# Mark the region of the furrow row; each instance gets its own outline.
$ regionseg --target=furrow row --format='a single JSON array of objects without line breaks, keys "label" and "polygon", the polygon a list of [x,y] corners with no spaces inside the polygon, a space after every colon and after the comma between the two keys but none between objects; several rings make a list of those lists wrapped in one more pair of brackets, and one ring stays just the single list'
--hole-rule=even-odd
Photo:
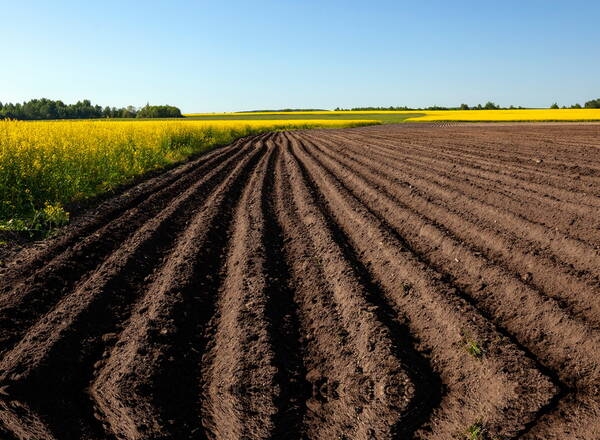
[{"label": "furrow row", "polygon": [[196,400],[201,388],[198,373],[201,353],[206,342],[201,337],[212,315],[217,289],[220,284],[219,273],[228,239],[227,230],[244,184],[266,147],[259,144],[241,160],[197,210],[192,220],[177,238],[177,243],[142,298],[137,303],[132,316],[106,360],[102,362],[91,390],[102,420],[117,437],[129,439],[148,438],[162,438],[175,433],[184,438],[200,428]]},{"label": "furrow row", "polygon": [[[465,429],[465,421],[475,423],[478,419],[483,421],[490,430],[500,435],[515,434],[555,395],[555,387],[536,367],[535,363],[503,336],[471,305],[456,293],[456,287],[448,285],[442,275],[419,259],[405,243],[390,232],[389,226],[367,209],[316,162],[299,142],[295,142],[294,151],[326,201],[331,213],[355,247],[398,310],[406,316],[411,330],[432,353],[431,358],[444,383],[450,389],[430,423],[437,438],[450,438]],[[486,347],[486,356],[483,361],[469,354],[465,347],[474,341]],[[488,397],[484,400],[473,394],[473,388]]]},{"label": "furrow row", "polygon": [[[425,169],[432,165],[449,172],[453,178],[458,178],[458,182],[468,176],[470,182],[495,184],[521,194],[524,200],[530,199],[545,203],[551,203],[563,210],[571,209],[579,213],[591,215],[598,207],[598,199],[590,192],[596,187],[597,183],[586,182],[581,184],[574,192],[565,187],[565,183],[559,186],[559,191],[552,191],[548,185],[541,184],[533,185],[530,178],[518,179],[508,172],[506,163],[495,163],[485,166],[475,159],[465,162],[462,154],[442,145],[424,146],[412,143],[398,144],[398,141],[383,141],[375,139],[364,139],[360,137],[349,138],[342,135],[330,134],[342,142],[350,140],[366,142],[369,150],[377,151],[382,155],[398,160],[397,154],[401,152],[402,157]],[[571,176],[564,178],[564,182],[581,182],[581,177]]]},{"label": "furrow row", "polygon": [[[477,130],[457,128],[452,130],[440,130],[437,136],[427,133],[427,145],[417,141],[418,137],[414,136],[408,140],[407,144],[421,149],[425,152],[435,150],[445,153],[451,152],[469,157],[477,161],[493,164],[505,164],[517,171],[533,173],[528,177],[536,179],[541,183],[547,183],[547,178],[568,178],[578,173],[583,181],[595,182],[600,175],[600,169],[599,164],[593,156],[590,161],[590,154],[597,154],[597,146],[586,147],[585,140],[578,141],[577,130],[569,133],[572,140],[561,143],[557,149],[553,140],[543,138],[543,134],[538,130],[528,131],[522,128],[522,136],[517,138],[510,136],[510,131],[499,131],[490,126]],[[370,139],[379,139],[393,141],[398,141],[397,132],[393,135],[377,134]],[[543,161],[548,173],[540,173],[539,158]],[[485,144],[479,143],[477,137],[481,135],[481,131],[485,131]],[[576,186],[581,185],[582,180],[568,183]],[[565,138],[566,131],[563,125],[561,132]]]},{"label": "furrow row", "polygon": [[[350,172],[368,176],[372,183],[375,198],[379,197],[381,189],[394,197],[386,202],[389,209],[395,211],[398,219],[406,219],[414,230],[421,230],[423,224],[433,225],[430,229],[437,230],[432,237],[422,237],[423,246],[439,249],[448,235],[461,243],[460,248],[471,247],[475,259],[469,262],[473,272],[486,263],[482,257],[493,263],[494,268],[501,267],[509,277],[518,278],[517,282],[552,298],[563,308],[570,310],[574,317],[584,319],[596,329],[600,324],[600,288],[593,276],[586,278],[580,274],[574,274],[571,268],[557,261],[540,250],[533,251],[521,239],[501,234],[498,228],[479,223],[477,210],[469,218],[457,207],[449,206],[448,200],[452,203],[453,193],[444,189],[429,189],[428,182],[423,182],[424,190],[403,184],[404,176],[361,153],[360,148],[352,145],[348,146],[352,153],[337,150],[325,149],[323,153],[343,164]],[[445,197],[435,198],[431,196],[434,190]],[[456,254],[448,256],[449,261],[460,256]]]},{"label": "furrow row", "polygon": [[309,438],[389,438],[398,431],[410,432],[408,413],[421,412],[428,403],[415,400],[424,396],[414,391],[422,384],[413,382],[414,374],[408,372],[417,366],[404,364],[403,360],[411,360],[394,352],[390,328],[378,317],[377,308],[367,297],[366,287],[361,281],[360,276],[347,258],[335,233],[334,227],[315,200],[296,159],[291,155],[284,139],[279,139],[283,145],[283,153],[276,172],[276,206],[287,241],[285,247],[296,297],[306,354],[304,362],[307,372],[306,378],[312,391],[306,405],[305,430]]},{"label": "furrow row", "polygon": [[202,380],[204,384],[203,423],[215,439],[268,438],[274,428],[273,421],[277,413],[276,401],[280,391],[275,377],[277,372],[266,319],[267,286],[268,280],[265,273],[264,224],[261,199],[269,156],[264,156],[246,186],[234,219],[229,241],[230,247],[222,269],[225,273],[218,299],[212,326],[213,330],[209,348],[203,358]]},{"label": "furrow row", "polygon": [[[104,358],[114,354],[111,350],[119,351],[123,344],[122,328],[130,329],[136,318],[135,314],[130,318],[135,303],[143,292],[152,290],[154,285],[169,282],[161,278],[165,269],[156,268],[171,266],[177,247],[169,254],[169,250],[184,228],[189,232],[188,221],[194,215],[198,223],[198,203],[211,203],[206,198],[211,192],[221,197],[234,182],[234,178],[244,167],[246,174],[250,171],[249,160],[257,154],[249,154],[255,147],[249,144],[240,149],[247,155],[224,166],[217,166],[214,173],[208,173],[181,194],[175,193],[173,201],[167,208],[141,228],[101,265],[99,269],[67,295],[47,314],[31,327],[15,347],[0,360],[2,380],[11,395],[25,401],[34,400],[39,407],[39,411],[47,414],[48,418],[61,421],[60,425],[53,428],[59,438],[81,438],[82,432],[89,436],[95,431],[97,438],[103,438],[97,425],[90,417],[92,413],[106,424],[105,415],[92,408],[92,403],[83,391],[90,386],[92,379],[105,362]],[[64,406],[52,404],[53,392],[67,393]],[[91,426],[80,427],[81,423],[69,423],[72,419],[88,419]],[[148,317],[146,308],[137,320],[145,322]],[[86,341],[81,352],[77,347],[79,341]],[[197,229],[206,229],[206,224],[197,223]],[[49,393],[39,393],[40,386],[47,389]],[[109,395],[118,391],[114,389],[103,397],[110,399]],[[166,325],[163,329],[154,327],[154,331],[165,331]],[[182,324],[186,325],[190,320],[184,319]],[[137,346],[141,352],[146,348]],[[189,275],[193,275],[193,266]]]},{"label": "furrow row", "polygon": [[467,219],[476,222],[484,223],[495,229],[503,229],[507,235],[513,235],[513,241],[520,241],[529,240],[542,250],[546,249],[553,254],[553,257],[575,267],[579,271],[588,271],[595,274],[595,270],[600,264],[600,255],[593,243],[588,243],[565,236],[554,230],[527,220],[507,210],[504,206],[497,207],[484,200],[464,192],[459,187],[449,191],[448,184],[452,189],[453,183],[449,180],[443,181],[435,175],[425,170],[411,171],[401,159],[387,157],[382,160],[375,155],[376,159],[370,158],[356,144],[351,147],[359,155],[377,164],[397,180],[402,177],[404,186],[413,191],[421,191],[426,197],[436,200],[443,200],[445,204],[451,207]]},{"label": "furrow row", "polygon": [[[564,435],[589,435],[600,430],[597,417],[600,405],[596,399],[599,381],[596,357],[600,341],[596,333],[572,320],[559,309],[546,301],[509,272],[503,275],[494,262],[481,258],[482,252],[473,251],[455,239],[440,222],[447,222],[447,213],[438,212],[429,205],[421,205],[420,212],[405,208],[404,201],[413,199],[413,194],[406,194],[401,198],[397,197],[393,178],[388,175],[382,178],[375,169],[358,166],[337,151],[333,155],[320,145],[312,144],[309,151],[328,164],[344,185],[352,189],[353,193],[374,211],[392,225],[427,259],[428,265],[441,268],[460,285],[484,312],[517,339],[520,343],[534,354],[536,360],[552,371],[552,375],[568,383],[574,393],[565,400],[545,409],[548,414],[539,424],[531,423],[524,432],[532,434],[555,432]],[[593,292],[584,286],[581,290],[573,289],[567,291],[578,304],[581,312],[595,303]],[[468,225],[462,238],[470,242],[468,235],[473,233],[473,227]],[[549,272],[541,272],[540,279],[546,279]],[[598,313],[592,315],[597,322]]]},{"label": "furrow row", "polygon": [[[558,176],[551,182],[546,181],[551,174],[549,170],[540,173],[539,168],[545,167],[543,158],[551,153],[537,150],[537,155],[529,160],[536,164],[538,175],[532,175],[512,169],[511,160],[503,161],[485,161],[485,150],[490,148],[489,144],[479,145],[479,154],[474,152],[468,156],[458,148],[452,145],[451,138],[441,139],[437,142],[427,138],[428,143],[424,144],[413,139],[401,143],[395,138],[371,136],[353,136],[354,139],[363,139],[370,145],[381,145],[395,151],[400,144],[402,150],[409,152],[418,152],[427,157],[443,159],[443,162],[455,164],[485,175],[501,175],[506,182],[517,187],[522,187],[535,194],[540,194],[552,197],[567,202],[576,200],[581,206],[598,207],[598,201],[589,197],[590,191],[594,191],[597,184],[597,178],[588,178],[582,174],[583,170],[576,168],[567,174]],[[506,148],[511,152],[511,158],[518,158],[521,154],[521,150],[505,143],[499,147]],[[338,134],[342,137],[348,139],[348,135]]]},{"label": "furrow row", "polygon": [[[403,148],[402,165],[403,169],[415,171],[442,181],[444,186],[451,187],[458,187],[463,192],[476,197],[485,196],[481,200],[491,204],[497,208],[508,207],[520,216],[535,223],[541,224],[550,229],[558,228],[563,235],[568,236],[575,233],[574,237],[585,241],[600,242],[600,224],[596,215],[598,207],[590,207],[568,200],[558,200],[547,195],[532,191],[520,186],[512,185],[492,171],[488,172],[463,166],[456,159],[452,160],[446,158],[440,159],[439,154],[432,153],[431,157],[413,149]],[[397,160],[398,156],[387,149],[380,150],[377,142],[371,142],[368,147],[369,152],[378,151],[385,159]],[[349,141],[333,137],[341,149]],[[527,205],[522,204],[526,201]]]}]

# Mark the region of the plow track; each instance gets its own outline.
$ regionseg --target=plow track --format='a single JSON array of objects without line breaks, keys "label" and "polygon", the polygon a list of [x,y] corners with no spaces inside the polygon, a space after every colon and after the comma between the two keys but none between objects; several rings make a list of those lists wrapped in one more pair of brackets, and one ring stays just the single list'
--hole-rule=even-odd
[{"label": "plow track", "polygon": [[469,430],[482,432],[480,439],[600,439],[600,129],[599,125],[411,125],[274,133],[246,138],[144,182],[83,215],[57,237],[14,255],[0,271],[0,434],[7,439],[438,439],[467,438]]}]

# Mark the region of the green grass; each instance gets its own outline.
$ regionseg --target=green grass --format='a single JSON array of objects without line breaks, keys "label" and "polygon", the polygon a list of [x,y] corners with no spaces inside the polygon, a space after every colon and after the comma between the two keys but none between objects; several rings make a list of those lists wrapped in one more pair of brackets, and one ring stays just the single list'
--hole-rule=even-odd
[{"label": "green grass", "polygon": [[466,348],[467,352],[473,356],[473,357],[480,358],[483,356],[484,352],[483,348],[475,341],[473,340],[468,340],[466,343]]},{"label": "green grass", "polygon": [[0,220],[0,232],[20,232],[29,234],[29,236],[46,236],[53,232],[55,229],[68,224],[70,215],[64,210],[63,206],[59,203],[52,204],[47,202],[42,209],[36,210],[32,216],[28,219],[20,219]]},{"label": "green grass", "polygon": [[466,440],[484,440],[486,437],[486,431],[482,424],[480,423],[475,423],[468,428],[465,434],[466,434]]}]

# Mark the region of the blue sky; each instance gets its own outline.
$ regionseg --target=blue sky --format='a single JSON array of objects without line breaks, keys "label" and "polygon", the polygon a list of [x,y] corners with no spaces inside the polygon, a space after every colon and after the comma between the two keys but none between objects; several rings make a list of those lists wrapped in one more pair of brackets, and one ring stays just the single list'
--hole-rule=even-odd
[{"label": "blue sky", "polygon": [[600,97],[600,2],[593,0],[452,1],[264,1],[186,1],[142,2],[105,0],[98,2],[68,1],[51,2],[32,0],[25,2],[0,0],[1,41],[0,102],[15,102],[43,96],[69,103],[85,98],[102,105],[173,104],[185,111],[228,111],[271,108],[302,107],[321,108],[404,105],[413,106],[476,104],[491,100],[502,105],[546,107],[555,101],[564,106]]}]

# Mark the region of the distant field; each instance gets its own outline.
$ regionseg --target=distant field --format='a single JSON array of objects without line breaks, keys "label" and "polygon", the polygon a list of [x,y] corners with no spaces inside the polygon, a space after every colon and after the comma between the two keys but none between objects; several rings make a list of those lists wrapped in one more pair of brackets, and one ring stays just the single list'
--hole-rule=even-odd
[{"label": "distant field", "polygon": [[378,123],[373,121],[360,121],[355,119],[333,120],[294,118],[275,120],[197,121],[176,119],[170,120],[82,120],[60,121],[0,121],[0,230],[31,229],[43,228],[48,224],[62,224],[69,218],[63,207],[71,202],[83,200],[110,191],[149,171],[182,161],[191,155],[221,145],[226,145],[241,137],[265,132],[303,128],[351,127]]},{"label": "distant field", "polygon": [[478,122],[540,121],[600,121],[600,109],[517,109],[513,110],[450,110],[388,111],[325,111],[303,112],[269,112],[247,113],[207,113],[189,114],[185,116],[191,119],[206,120],[254,120],[303,119],[307,120],[314,119],[342,120],[351,119],[363,119],[376,120],[382,123],[417,122],[459,122],[463,121]]},{"label": "distant field", "polygon": [[310,120],[314,119],[323,120],[337,120],[341,121],[361,119],[374,120],[383,123],[397,123],[404,122],[410,118],[425,116],[424,112],[355,112],[316,111],[312,112],[267,112],[245,113],[224,113],[190,114],[184,115],[189,119],[210,121],[223,120],[293,120]]},{"label": "distant field", "polygon": [[423,115],[416,115],[406,120],[413,122],[448,121],[460,121],[505,122],[522,121],[596,121],[600,120],[600,109],[518,109],[516,110],[473,110],[425,111]]}]

